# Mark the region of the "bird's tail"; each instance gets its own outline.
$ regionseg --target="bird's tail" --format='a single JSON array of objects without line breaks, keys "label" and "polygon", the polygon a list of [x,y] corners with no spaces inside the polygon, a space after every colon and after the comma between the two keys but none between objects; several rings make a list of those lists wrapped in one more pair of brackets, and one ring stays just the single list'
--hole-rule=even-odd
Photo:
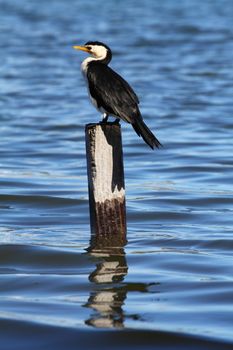
[{"label": "bird's tail", "polygon": [[137,134],[142,137],[145,142],[153,149],[156,147],[158,148],[162,146],[162,145],[159,141],[147,126],[144,122],[142,118],[137,118],[132,124],[133,127]]}]

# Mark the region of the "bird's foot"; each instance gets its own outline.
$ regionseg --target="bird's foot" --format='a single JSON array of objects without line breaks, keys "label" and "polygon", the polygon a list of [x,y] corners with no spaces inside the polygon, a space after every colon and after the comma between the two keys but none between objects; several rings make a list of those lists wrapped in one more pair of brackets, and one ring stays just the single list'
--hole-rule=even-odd
[{"label": "bird's foot", "polygon": [[100,122],[100,124],[106,124],[108,121],[108,115],[105,113],[104,112],[103,118]]},{"label": "bird's foot", "polygon": [[118,119],[117,117],[113,123],[114,124],[115,124],[119,125],[120,121],[119,117]]}]

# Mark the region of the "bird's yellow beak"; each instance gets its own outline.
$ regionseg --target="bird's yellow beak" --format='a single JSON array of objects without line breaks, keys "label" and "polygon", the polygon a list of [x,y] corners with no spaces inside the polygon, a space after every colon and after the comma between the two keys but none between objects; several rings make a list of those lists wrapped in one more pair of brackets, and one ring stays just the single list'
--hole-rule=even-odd
[{"label": "bird's yellow beak", "polygon": [[90,53],[90,51],[87,47],[83,46],[73,46],[73,49],[80,50]]}]

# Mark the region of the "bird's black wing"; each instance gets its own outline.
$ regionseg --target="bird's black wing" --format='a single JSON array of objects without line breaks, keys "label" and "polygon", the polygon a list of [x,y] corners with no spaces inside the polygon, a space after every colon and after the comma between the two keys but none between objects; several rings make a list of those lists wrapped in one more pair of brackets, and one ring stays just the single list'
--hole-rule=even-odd
[{"label": "bird's black wing", "polygon": [[90,93],[93,98],[97,101],[98,108],[102,107],[110,114],[117,116],[130,123],[132,123],[140,114],[138,107],[139,100],[137,96],[133,90],[127,82],[119,75],[108,66],[99,62],[93,62],[89,63],[87,71],[87,78],[89,86]]}]

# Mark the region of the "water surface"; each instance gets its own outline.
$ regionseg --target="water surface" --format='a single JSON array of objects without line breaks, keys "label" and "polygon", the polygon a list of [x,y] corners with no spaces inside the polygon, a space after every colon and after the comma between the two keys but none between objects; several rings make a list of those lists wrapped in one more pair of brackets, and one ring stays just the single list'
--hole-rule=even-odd
[{"label": "water surface", "polygon": [[[186,349],[192,344],[196,349],[230,349],[233,345],[233,278],[232,258],[233,196],[232,123],[233,39],[233,3],[229,0],[221,1],[135,1],[57,1],[1,0],[0,29],[1,62],[0,69],[0,274],[0,338],[3,349],[76,349],[85,343],[88,348],[108,348],[114,344],[115,348]],[[129,81],[140,97],[142,113],[147,123],[164,146],[161,150],[152,152],[135,133],[130,125],[122,124],[127,198],[128,228],[127,243],[117,240],[100,242],[90,238],[84,133],[84,124],[98,121],[100,117],[89,103],[79,67],[86,54],[72,50],[72,45],[84,43],[89,40],[105,41],[112,48],[114,56],[111,66]]]}]

